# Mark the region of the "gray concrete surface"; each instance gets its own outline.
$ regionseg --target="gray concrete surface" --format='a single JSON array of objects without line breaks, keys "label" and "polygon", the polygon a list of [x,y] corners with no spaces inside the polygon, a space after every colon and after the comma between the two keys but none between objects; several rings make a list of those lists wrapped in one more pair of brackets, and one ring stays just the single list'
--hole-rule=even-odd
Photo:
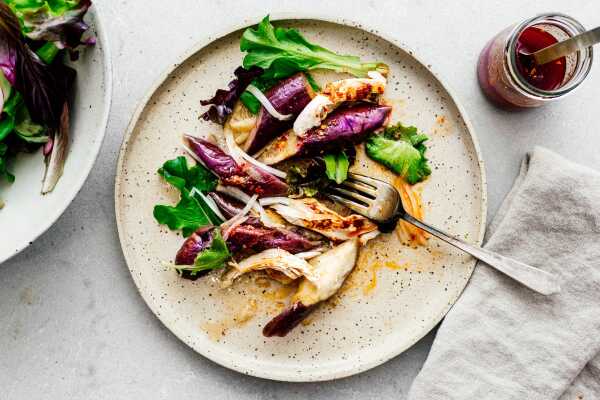
[{"label": "gray concrete surface", "polygon": [[240,375],[208,361],[183,345],[153,316],[136,291],[122,257],[114,221],[113,184],[118,149],[131,114],[150,84],[179,54],[221,25],[278,12],[309,12],[339,15],[376,26],[406,42],[453,87],[476,127],[487,168],[491,217],[510,187],[524,153],[539,143],[575,160],[600,170],[600,66],[595,65],[590,78],[576,94],[555,104],[536,110],[518,113],[501,112],[488,104],[480,93],[474,76],[477,54],[488,39],[509,24],[543,11],[556,10],[575,16],[587,26],[600,25],[600,2],[591,0],[499,1],[327,1],[269,0],[255,1],[145,0],[95,0],[109,32],[113,57],[115,87],[112,113],[102,152],[83,190],[59,221],[27,250],[0,267],[0,399],[237,399],[403,399],[422,365],[432,341],[431,334],[407,352],[384,365],[357,376],[329,383],[291,384],[272,382]]}]

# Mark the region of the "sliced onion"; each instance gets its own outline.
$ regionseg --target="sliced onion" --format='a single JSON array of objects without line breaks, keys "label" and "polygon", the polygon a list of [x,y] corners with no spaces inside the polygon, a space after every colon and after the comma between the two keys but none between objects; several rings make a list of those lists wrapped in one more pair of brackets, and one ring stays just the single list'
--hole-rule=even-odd
[{"label": "sliced onion", "polygon": [[237,214],[230,219],[224,222],[221,226],[222,230],[226,230],[231,225],[235,223],[240,219],[244,218],[253,207],[258,197],[257,193],[251,197],[243,209]]},{"label": "sliced onion", "polygon": [[248,219],[247,214],[252,209],[256,202],[258,195],[254,194],[250,199],[244,208],[236,215],[229,220],[224,222],[221,226],[222,231],[224,240],[226,240],[230,234],[231,230],[238,226],[244,222]]},{"label": "sliced onion", "polygon": [[251,197],[238,188],[236,187],[225,185],[219,184],[216,188],[217,191],[231,196],[232,197],[246,204],[249,202]]},{"label": "sliced onion", "polygon": [[207,205],[222,221],[226,221],[228,219],[223,216],[223,215],[216,204],[213,199],[206,196],[200,191],[195,187],[190,191],[190,195],[198,194]]},{"label": "sliced onion", "polygon": [[223,230],[223,235],[222,233],[223,240],[227,240],[229,236],[233,229],[245,222],[249,218],[246,216],[239,218],[231,223],[228,227]]},{"label": "sliced onion", "polygon": [[330,98],[324,95],[320,94],[312,99],[304,108],[300,113],[296,119],[293,126],[293,130],[297,135],[302,136],[310,129],[321,124],[321,122],[333,108],[334,105]]},{"label": "sliced onion", "polygon": [[[251,202],[251,197],[236,187],[223,185],[218,184],[216,191],[226,194],[242,202],[247,204]],[[261,200],[254,202],[252,208],[260,217],[261,222],[268,227],[282,227],[283,225],[273,220],[266,212],[260,203]],[[279,197],[284,201],[288,199],[284,197]],[[275,199],[275,197],[271,197],[273,198],[268,199]]]},{"label": "sliced onion", "polygon": [[240,164],[242,162],[241,151],[235,141],[232,130],[228,126],[224,126],[224,133],[225,141],[229,155],[234,159],[236,163]]},{"label": "sliced onion", "polygon": [[[226,194],[244,203],[248,203],[250,201],[251,197],[236,187],[224,185],[219,184],[216,189],[216,191]],[[264,210],[258,202],[258,201],[254,203],[253,208],[254,211],[261,216],[266,215]],[[280,226],[279,224],[273,223],[272,227],[273,226]],[[261,217],[261,221],[265,222]]]},{"label": "sliced onion", "polygon": [[242,215],[246,215],[253,207],[255,203],[258,198],[258,194],[254,194],[250,199],[246,205],[242,210],[240,213]]},{"label": "sliced onion", "polygon": [[247,88],[248,92],[254,95],[264,108],[268,111],[270,115],[279,120],[288,120],[294,116],[291,114],[284,115],[278,112],[267,98],[258,88],[251,84]]},{"label": "sliced onion", "polygon": [[251,156],[246,153],[241,149],[239,147],[234,139],[232,131],[227,125],[224,129],[224,134],[228,151],[232,158],[239,164],[244,160],[262,170],[283,179],[287,177],[286,173],[280,170],[274,168],[258,161]]},{"label": "sliced onion", "polygon": [[259,204],[262,206],[269,206],[275,204],[280,204],[289,205],[290,203],[290,199],[286,197],[267,197],[259,200]]},{"label": "sliced onion", "polygon": [[242,151],[240,151],[241,157],[250,163],[262,170],[283,179],[286,179],[287,173],[267,165],[253,158],[253,157]]},{"label": "sliced onion", "polygon": [[314,251],[310,251],[298,253],[295,254],[296,257],[304,259],[308,259],[313,258],[323,253],[320,251],[312,250]]}]

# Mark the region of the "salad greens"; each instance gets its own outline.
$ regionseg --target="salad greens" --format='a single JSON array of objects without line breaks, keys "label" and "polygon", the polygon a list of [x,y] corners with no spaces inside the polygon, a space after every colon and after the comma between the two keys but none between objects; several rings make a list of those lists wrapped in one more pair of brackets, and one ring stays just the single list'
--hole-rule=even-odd
[{"label": "salad greens", "polygon": [[327,177],[338,184],[340,184],[346,180],[348,176],[348,171],[350,164],[349,158],[344,151],[337,154],[328,154],[324,156]]},{"label": "salad greens", "polygon": [[[228,85],[228,89],[218,89],[212,99],[199,101],[201,105],[210,105],[209,109],[201,115],[204,120],[211,121],[223,125],[229,115],[233,112],[233,108],[236,102],[244,92],[250,94],[245,91],[250,83],[264,71],[258,67],[246,69],[239,67],[234,72],[235,78]],[[259,102],[252,96],[257,103]]]},{"label": "salad greens", "polygon": [[200,191],[205,192],[211,191],[216,187],[217,179],[211,172],[201,165],[197,164],[189,168],[187,164],[187,158],[180,156],[174,159],[166,161],[157,173],[162,176],[166,181],[181,191],[187,190],[190,191],[194,188]]},{"label": "salad greens", "polygon": [[217,186],[217,178],[209,171],[201,165],[195,165],[189,168],[185,157],[181,156],[165,162],[158,172],[167,182],[179,190],[181,195],[179,203],[175,206],[161,205],[155,205],[153,215],[160,224],[164,224],[173,230],[181,229],[184,236],[188,236],[200,227],[208,225],[218,225],[222,222],[197,192],[203,193],[211,191]]},{"label": "salad greens", "polygon": [[11,133],[16,135],[21,139],[27,142],[34,143],[46,143],[50,138],[45,134],[47,130],[44,126],[34,123],[27,108],[24,103],[23,97],[19,93],[15,91],[5,104],[3,109],[4,117],[0,122],[0,142]]},{"label": "salad greens", "polygon": [[231,254],[224,239],[221,235],[218,228],[211,231],[212,239],[209,247],[200,251],[196,257],[194,264],[194,266],[186,267],[177,267],[180,273],[186,272],[186,274],[193,276],[201,272],[220,268],[224,266],[225,262],[231,258]]},{"label": "salad greens", "polygon": [[[1,0],[0,5],[0,177],[13,181],[15,177],[7,172],[7,159],[22,151],[32,151],[45,143],[44,155],[49,156],[53,150],[62,151],[55,143],[64,143],[68,135],[68,102],[73,86],[75,71],[63,63],[63,54],[68,52],[73,60],[77,58],[77,47],[82,44],[90,45],[95,43],[95,38],[81,39],[89,27],[82,19],[91,5],[91,0]],[[49,163],[43,187],[43,192],[51,191],[60,175],[63,159],[58,154],[54,159],[62,161]]]},{"label": "salad greens", "polygon": [[[247,91],[244,91],[239,98],[241,102],[245,105],[252,114],[258,114],[260,109],[261,105],[260,101],[251,93]],[[274,79],[258,78],[251,82],[251,83],[261,91],[264,92],[275,84],[276,84],[278,80]]]},{"label": "salad greens", "polygon": [[[291,28],[274,27],[271,23],[267,14],[255,29],[249,28],[244,31],[240,43],[240,50],[247,53],[243,60],[243,68],[259,67],[264,70],[263,74],[252,83],[263,92],[279,80],[289,77],[297,72],[324,69],[351,74],[357,77],[365,77],[369,71],[376,70],[387,72],[385,64],[375,62],[363,63],[358,56],[340,55],[305,39],[298,30]],[[260,104],[252,94],[244,91],[240,99],[252,113],[256,114],[260,108]],[[308,81],[315,90],[319,90],[318,84],[307,74]]]},{"label": "salad greens", "polygon": [[[174,159],[166,161],[157,172],[168,183],[179,190],[181,195],[180,201],[176,206],[156,205],[153,213],[156,220],[161,224],[165,224],[172,230],[181,229],[184,236],[188,237],[201,227],[218,226],[223,222],[206,203],[206,198],[198,194],[210,192],[216,188],[218,181],[217,177],[199,163],[189,168],[185,157],[180,156]],[[195,259],[194,266],[178,268],[179,272],[193,277],[200,272],[220,268],[231,256],[228,248],[218,229],[211,227],[205,234],[210,241],[210,245],[199,252]]]},{"label": "salad greens", "polygon": [[21,26],[22,32],[27,38],[33,41],[41,41],[46,42],[38,50],[38,55],[48,63],[53,59],[52,55],[57,55],[61,49],[69,49],[76,58],[76,48],[81,44],[87,45],[96,43],[94,37],[82,40],[82,35],[90,28],[82,19],[91,5],[91,0],[3,0],[12,10],[17,17]]},{"label": "salad greens", "polygon": [[275,28],[270,22],[268,14],[258,25],[255,29],[249,28],[243,33],[240,44],[240,50],[247,52],[242,64],[246,69],[257,65],[265,70],[263,78],[281,79],[291,75],[296,72],[317,69],[326,69],[341,72],[349,73],[358,77],[365,77],[368,72],[382,67],[381,63],[362,63],[359,57],[348,55],[340,55],[318,45],[312,43],[305,39],[297,29]]},{"label": "salad greens", "polygon": [[384,165],[403,177],[409,184],[414,184],[423,180],[431,174],[431,169],[425,156],[426,148],[424,142],[429,138],[424,134],[419,134],[416,127],[412,126],[406,127],[399,123],[395,125],[386,127],[384,131],[383,135],[374,135],[369,138],[366,143],[366,151],[368,156],[374,160]]}]

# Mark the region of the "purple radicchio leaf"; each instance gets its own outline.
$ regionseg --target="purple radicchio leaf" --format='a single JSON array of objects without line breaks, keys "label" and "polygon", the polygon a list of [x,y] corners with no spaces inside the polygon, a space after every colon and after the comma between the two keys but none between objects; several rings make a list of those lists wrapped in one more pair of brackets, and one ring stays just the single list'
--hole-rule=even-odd
[{"label": "purple radicchio leaf", "polygon": [[274,228],[265,226],[256,218],[249,218],[246,222],[232,229],[229,233],[227,241],[228,246],[233,253],[240,252],[249,252],[258,253],[268,249],[279,248],[294,254],[311,250],[322,244],[320,241],[312,241],[300,234],[283,228]]},{"label": "purple radicchio leaf", "polygon": [[244,208],[244,204],[236,199],[222,193],[214,192],[209,192],[207,195],[213,200],[223,215],[228,219],[232,218],[241,212]]},{"label": "purple radicchio leaf", "polygon": [[266,337],[278,336],[279,337],[284,337],[313,311],[316,305],[306,306],[301,301],[297,301],[267,323],[263,329],[263,335]]},{"label": "purple radicchio leaf", "polygon": [[21,39],[19,22],[9,7],[4,3],[0,1],[0,69],[9,83],[15,87],[16,79],[17,49],[16,43],[17,45]]},{"label": "purple radicchio leaf", "polygon": [[44,41],[53,42],[60,49],[69,49],[72,59],[77,59],[77,52],[73,50],[80,45],[92,45],[96,43],[95,37],[90,37],[82,40],[82,37],[89,27],[83,20],[86,13],[92,4],[91,0],[80,0],[77,6],[59,15],[53,15],[47,7],[41,7],[34,11],[30,12],[23,12],[23,21],[26,28],[31,29],[25,35],[30,39],[36,41]]},{"label": "purple radicchio leaf", "polygon": [[257,194],[261,197],[281,196],[287,194],[288,190],[288,185],[283,181],[277,177],[251,164],[245,163],[239,164],[230,156],[223,151],[216,145],[200,138],[187,135],[183,138],[188,146],[202,162],[205,166],[218,176],[222,184],[238,187],[246,193],[250,195]]},{"label": "purple radicchio leaf", "polygon": [[14,86],[22,95],[33,121],[54,129],[59,128],[64,105],[67,101],[75,76],[75,71],[56,60],[50,65],[45,64],[29,47],[22,39],[20,28],[17,18],[9,7],[4,3],[0,1],[0,43],[4,43],[0,50],[0,58],[7,60],[14,58],[14,63],[10,61],[3,61],[3,72],[14,64],[11,78],[14,82]]},{"label": "purple radicchio leaf", "polygon": [[76,74],[76,71],[57,60],[50,65],[44,63],[28,48],[26,53],[18,56],[18,63],[16,89],[22,94],[33,121],[39,123],[44,124],[51,128],[59,128],[64,104],[68,103],[69,97]]},{"label": "purple radicchio leaf", "polygon": [[7,43],[0,38],[0,70],[11,86],[14,86],[16,81],[15,71],[16,69],[16,52],[13,47],[9,47]]},{"label": "purple radicchio leaf", "polygon": [[282,114],[288,114],[295,117],[289,120],[281,120],[277,119],[267,112],[264,107],[260,109],[257,122],[245,143],[245,151],[250,154],[256,153],[276,137],[291,128],[295,119],[311,100],[315,94],[309,83],[308,79],[304,73],[298,73],[281,81],[264,93],[266,97],[276,110]]},{"label": "purple radicchio leaf", "polygon": [[[194,265],[196,258],[201,251],[210,247],[213,239],[214,227],[212,226],[207,226],[198,229],[186,239],[182,246],[176,254],[175,263],[177,265]],[[181,269],[180,272],[182,277],[186,279],[195,280],[202,276],[207,274],[210,270],[199,271],[193,274],[187,269]]]},{"label": "purple radicchio leaf", "polygon": [[263,73],[263,69],[255,66],[245,70],[243,67],[238,67],[234,72],[235,77],[228,85],[228,89],[218,89],[215,93],[214,97],[210,99],[200,101],[201,105],[205,106],[210,105],[210,108],[206,112],[202,114],[202,118],[207,121],[211,121],[223,125],[228,117],[233,111],[234,104],[252,81]]},{"label": "purple radicchio leaf", "polygon": [[55,136],[43,147],[43,152],[46,157],[46,168],[42,184],[42,194],[46,194],[52,191],[55,187],[63,173],[69,142],[70,120],[69,105],[65,102],[64,104],[59,128],[55,132]]}]

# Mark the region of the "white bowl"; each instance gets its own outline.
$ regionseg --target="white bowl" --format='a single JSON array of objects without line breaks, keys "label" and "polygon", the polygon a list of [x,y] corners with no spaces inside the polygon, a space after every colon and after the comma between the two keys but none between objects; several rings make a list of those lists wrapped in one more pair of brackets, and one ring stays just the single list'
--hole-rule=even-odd
[{"label": "white bowl", "polygon": [[94,6],[86,18],[97,38],[97,44],[82,51],[79,60],[72,66],[77,70],[76,89],[71,111],[71,141],[63,175],[52,193],[41,196],[41,183],[44,172],[44,162],[40,152],[19,155],[10,168],[17,180],[12,184],[0,183],[0,196],[6,204],[0,212],[0,264],[24,249],[43,233],[58,219],[75,197],[85,182],[99,152],[105,132],[109,113],[112,91],[112,80],[111,61],[106,34]]}]

